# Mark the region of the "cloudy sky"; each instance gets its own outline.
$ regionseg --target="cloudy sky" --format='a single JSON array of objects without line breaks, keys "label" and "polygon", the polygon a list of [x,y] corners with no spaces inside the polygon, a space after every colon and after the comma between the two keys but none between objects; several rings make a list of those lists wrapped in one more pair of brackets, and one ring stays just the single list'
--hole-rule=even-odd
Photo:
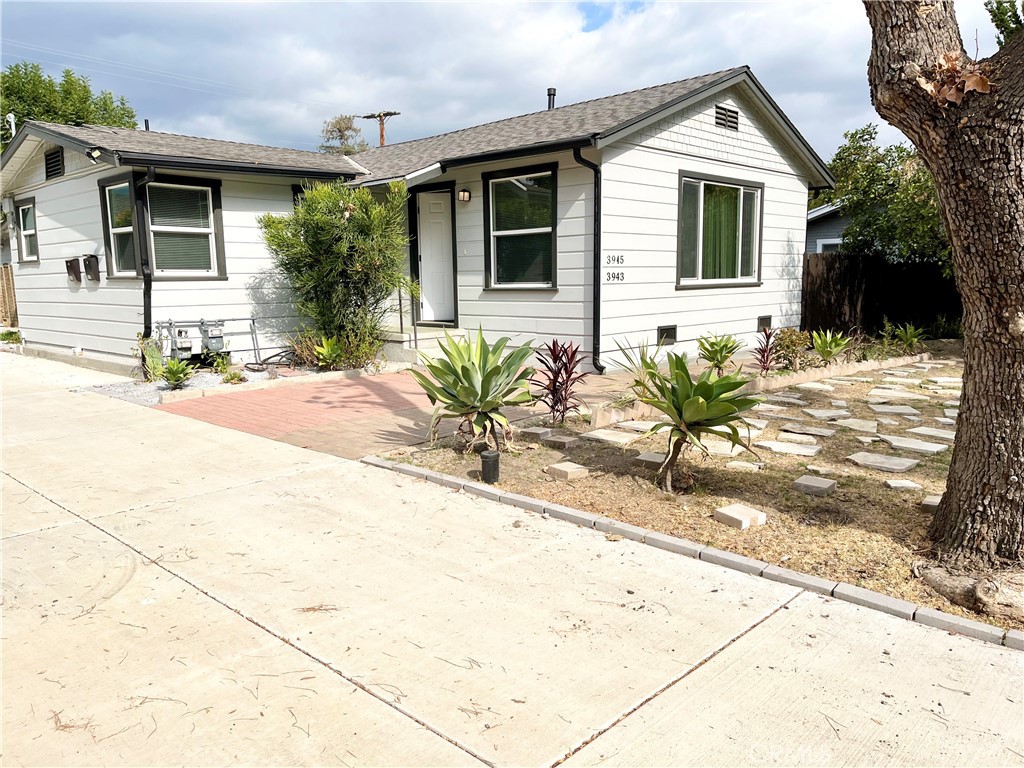
[{"label": "cloudy sky", "polygon": [[[556,86],[561,105],[747,64],[824,160],[842,143],[842,132],[879,120],[870,105],[866,75],[871,33],[860,0],[796,0],[580,3],[576,2],[141,2],[2,2],[2,65],[31,60],[56,76],[66,67],[90,78],[94,88],[125,96],[155,130],[315,150],[323,120],[337,114],[363,114],[390,109],[402,113],[388,122],[388,143],[430,135],[546,108],[546,88]],[[981,0],[958,0],[956,8],[967,51],[985,58],[995,52],[994,33]],[[376,142],[376,123],[358,120],[368,141]],[[903,137],[885,126],[881,138],[889,144]]]}]

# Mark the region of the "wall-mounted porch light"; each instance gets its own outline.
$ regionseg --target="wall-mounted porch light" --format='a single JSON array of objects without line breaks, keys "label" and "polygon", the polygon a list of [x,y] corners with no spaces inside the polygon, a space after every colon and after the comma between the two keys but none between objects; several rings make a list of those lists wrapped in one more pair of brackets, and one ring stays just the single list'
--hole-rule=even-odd
[{"label": "wall-mounted porch light", "polygon": [[457,198],[458,202],[462,203],[466,203],[470,202],[471,198],[471,194],[470,190],[466,189],[462,189],[457,192]]},{"label": "wall-mounted porch light", "polygon": [[98,148],[91,148],[85,152],[85,154],[92,164],[97,164],[97,161],[101,154],[101,150]]}]

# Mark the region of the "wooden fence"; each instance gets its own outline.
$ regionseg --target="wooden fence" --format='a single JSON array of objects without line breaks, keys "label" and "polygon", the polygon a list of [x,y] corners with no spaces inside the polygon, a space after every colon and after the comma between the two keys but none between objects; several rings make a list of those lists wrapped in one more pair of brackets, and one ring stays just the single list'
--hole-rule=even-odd
[{"label": "wooden fence", "polygon": [[7,327],[18,327],[18,318],[14,282],[13,270],[10,264],[0,265],[0,325]]},{"label": "wooden fence", "polygon": [[892,264],[881,258],[837,253],[805,254],[803,269],[802,310],[802,330],[830,329],[846,332],[855,327],[870,333],[880,330],[884,318],[895,324],[911,323],[928,329],[939,318],[959,319],[962,314],[962,304],[953,279],[944,277],[935,264]]}]

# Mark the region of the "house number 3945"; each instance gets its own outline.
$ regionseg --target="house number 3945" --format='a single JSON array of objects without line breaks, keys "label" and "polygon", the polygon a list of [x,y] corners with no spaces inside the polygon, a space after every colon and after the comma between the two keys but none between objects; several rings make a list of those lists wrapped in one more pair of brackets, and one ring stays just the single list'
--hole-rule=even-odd
[{"label": "house number 3945", "polygon": [[624,255],[620,254],[606,254],[606,266],[620,266],[625,264],[625,259]]}]

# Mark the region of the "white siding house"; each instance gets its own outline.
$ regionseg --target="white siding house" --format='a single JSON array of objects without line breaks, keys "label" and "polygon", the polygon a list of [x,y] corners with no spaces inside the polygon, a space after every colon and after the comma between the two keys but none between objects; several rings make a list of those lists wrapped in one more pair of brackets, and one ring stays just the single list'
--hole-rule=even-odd
[{"label": "white siding house", "polygon": [[[255,318],[258,344],[264,354],[280,349],[284,336],[298,324],[287,290],[268,277],[271,261],[256,222],[263,213],[288,213],[294,206],[294,187],[309,179],[350,179],[364,170],[346,158],[135,130],[26,122],[2,158],[4,208],[12,222],[11,243],[21,331],[28,353],[59,357],[79,357],[83,362],[124,372],[134,365],[132,351],[139,333],[167,332],[171,325],[191,339],[196,353],[201,348],[199,321],[222,325],[226,347],[237,363],[255,358],[250,318]],[[87,257],[95,257],[97,271],[90,276]],[[69,273],[67,262],[81,273],[78,280]]]}]

